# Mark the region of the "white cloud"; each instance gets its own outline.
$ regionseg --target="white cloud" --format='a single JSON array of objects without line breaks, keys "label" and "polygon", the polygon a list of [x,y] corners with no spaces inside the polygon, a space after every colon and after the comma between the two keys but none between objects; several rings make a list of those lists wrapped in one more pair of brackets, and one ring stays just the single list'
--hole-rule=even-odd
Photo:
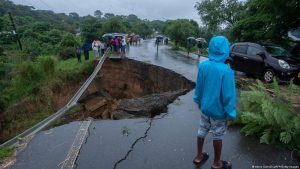
[{"label": "white cloud", "polygon": [[151,19],[149,20],[158,19],[162,20],[167,19],[176,19],[180,18],[193,19],[200,23],[200,20],[194,7],[197,0],[11,0],[18,4],[23,4],[33,6],[37,9],[52,10],[59,13],[65,13],[76,12],[82,16],[90,14],[93,15],[94,11],[99,9],[104,13],[113,13],[119,15],[123,15],[134,14],[143,19]]}]

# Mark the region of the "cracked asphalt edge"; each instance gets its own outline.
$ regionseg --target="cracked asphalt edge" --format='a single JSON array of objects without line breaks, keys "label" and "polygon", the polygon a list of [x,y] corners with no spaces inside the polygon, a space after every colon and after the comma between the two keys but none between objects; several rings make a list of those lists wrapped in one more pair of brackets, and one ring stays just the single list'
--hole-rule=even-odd
[{"label": "cracked asphalt edge", "polygon": [[148,133],[152,125],[152,123],[154,119],[152,118],[150,118],[149,126],[146,130],[144,134],[144,136],[137,138],[130,147],[129,151],[128,151],[124,157],[116,162],[114,165],[113,169],[116,169],[118,165],[127,159],[130,154],[134,149],[135,145],[141,140],[146,138],[148,135]]},{"label": "cracked asphalt edge", "polygon": [[130,154],[134,149],[135,145],[141,140],[146,138],[148,135],[149,130],[151,129],[152,123],[154,120],[158,120],[163,118],[169,114],[167,113],[165,113],[160,116],[162,117],[153,118],[155,117],[147,119],[146,123],[150,124],[149,125],[149,126],[146,130],[144,134],[144,136],[137,138],[130,147],[129,151],[126,154],[123,158],[117,161],[114,165],[113,169],[116,169],[118,165],[127,159]]}]

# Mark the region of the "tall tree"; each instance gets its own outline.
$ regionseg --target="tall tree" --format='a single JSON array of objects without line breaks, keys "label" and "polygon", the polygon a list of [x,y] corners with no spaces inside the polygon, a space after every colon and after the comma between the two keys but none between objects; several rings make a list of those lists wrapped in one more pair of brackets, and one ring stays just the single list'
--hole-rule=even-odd
[{"label": "tall tree", "polygon": [[248,0],[247,7],[243,16],[243,19],[240,20],[233,25],[232,32],[233,37],[236,37],[237,40],[250,41],[269,41],[283,45],[286,45],[287,34],[290,29],[295,28],[300,26],[300,4],[299,0],[280,1],[276,0]]},{"label": "tall tree", "polygon": [[185,46],[186,42],[186,38],[190,36],[196,36],[199,29],[194,23],[186,19],[178,19],[174,21],[172,21],[167,25],[166,30],[167,35],[174,41],[176,47],[180,46],[178,45]]},{"label": "tall tree", "polygon": [[145,23],[141,22],[143,23],[138,23],[133,25],[133,29],[135,33],[140,35],[143,36],[151,35],[152,31],[150,27]]},{"label": "tall tree", "polygon": [[70,12],[69,15],[70,17],[76,19],[76,20],[79,19],[79,14],[78,14],[75,12]]},{"label": "tall tree", "polygon": [[237,20],[241,19],[241,15],[245,7],[243,3],[243,2],[236,0],[204,0],[196,3],[195,7],[197,10],[203,23],[207,26],[213,31],[211,32],[217,31],[220,26],[231,27]]},{"label": "tall tree", "polygon": [[140,20],[136,15],[132,14],[131,14],[127,16],[127,21],[130,22],[139,22]]},{"label": "tall tree", "polygon": [[100,10],[97,10],[94,12],[94,16],[98,18],[101,18],[103,14]]},{"label": "tall tree", "polygon": [[101,22],[97,19],[91,16],[87,17],[85,17],[83,22],[81,26],[81,36],[83,40],[83,42],[91,43],[95,38],[99,37],[102,26]]},{"label": "tall tree", "polygon": [[115,15],[112,13],[105,13],[104,16],[105,19],[110,19],[114,17]]},{"label": "tall tree", "polygon": [[117,16],[116,16],[112,18],[105,23],[103,30],[104,32],[102,33],[106,33],[111,32],[109,33],[116,32],[122,32],[122,33],[126,32],[126,28],[121,17]]}]

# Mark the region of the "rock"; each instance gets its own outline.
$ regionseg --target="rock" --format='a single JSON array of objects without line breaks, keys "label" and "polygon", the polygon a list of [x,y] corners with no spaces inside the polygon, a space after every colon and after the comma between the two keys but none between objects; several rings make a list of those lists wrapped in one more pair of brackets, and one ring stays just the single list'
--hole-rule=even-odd
[{"label": "rock", "polygon": [[101,114],[101,118],[104,119],[111,119],[111,115],[109,111],[107,110],[106,110]]},{"label": "rock", "polygon": [[88,111],[92,112],[106,105],[107,103],[107,102],[104,98],[100,97],[94,97],[88,101],[85,105],[85,107]]}]

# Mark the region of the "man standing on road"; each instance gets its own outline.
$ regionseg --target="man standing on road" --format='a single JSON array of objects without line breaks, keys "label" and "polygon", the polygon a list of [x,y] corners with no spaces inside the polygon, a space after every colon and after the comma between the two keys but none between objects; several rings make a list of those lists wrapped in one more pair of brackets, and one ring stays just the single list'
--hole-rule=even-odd
[{"label": "man standing on road", "polygon": [[193,48],[193,43],[191,39],[188,39],[187,42],[187,47],[188,57],[190,53],[191,51],[192,46]]},{"label": "man standing on road", "polygon": [[214,161],[211,168],[214,169],[224,169],[231,168],[231,164],[229,162],[221,160],[222,140],[227,128],[227,120],[234,120],[236,117],[236,96],[234,74],[232,70],[224,63],[229,55],[230,45],[227,39],[222,36],[217,36],[212,38],[209,44],[209,55],[208,53],[209,60],[203,62],[199,64],[199,68],[194,96],[194,101],[198,104],[201,111],[200,123],[197,140],[198,153],[193,162],[197,165],[203,164],[208,158],[208,154],[202,151],[204,140],[208,132],[212,130],[213,137],[214,157]]}]

